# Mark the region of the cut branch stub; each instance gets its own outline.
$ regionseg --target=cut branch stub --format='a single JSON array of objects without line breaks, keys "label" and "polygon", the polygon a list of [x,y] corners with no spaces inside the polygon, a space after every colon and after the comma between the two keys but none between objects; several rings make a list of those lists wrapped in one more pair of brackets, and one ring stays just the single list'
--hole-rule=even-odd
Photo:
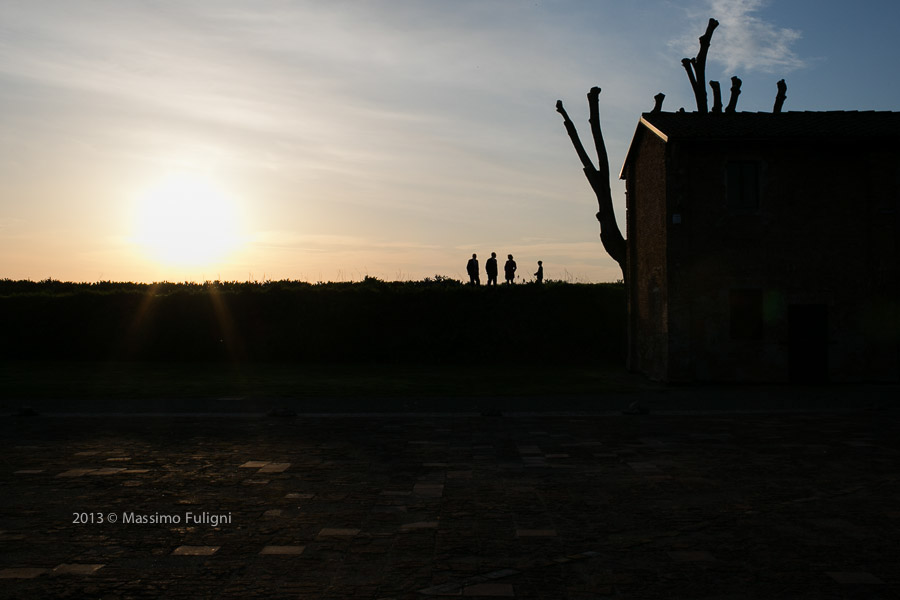
[{"label": "cut branch stub", "polygon": [[738,98],[741,92],[741,87],[742,81],[738,77],[734,76],[731,79],[732,83],[730,99],[728,104],[725,110],[726,113],[731,113],[735,112],[736,107]]},{"label": "cut branch stub", "polygon": [[722,101],[721,93],[721,89],[720,85],[718,81],[710,81],[709,84],[713,91],[713,97],[714,99],[712,109],[712,113],[721,113],[723,108]]},{"label": "cut branch stub", "polygon": [[775,102],[773,110],[774,113],[781,113],[783,105],[786,99],[786,92],[787,88],[785,80],[783,78],[777,82],[777,93]]}]

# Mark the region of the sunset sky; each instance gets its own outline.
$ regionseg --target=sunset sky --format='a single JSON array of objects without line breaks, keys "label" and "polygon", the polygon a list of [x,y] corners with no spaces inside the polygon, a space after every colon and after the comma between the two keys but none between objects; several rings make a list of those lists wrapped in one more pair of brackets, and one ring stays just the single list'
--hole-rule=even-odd
[{"label": "sunset sky", "polygon": [[272,1],[202,0],[0,1],[0,278],[141,281],[300,279],[314,281],[419,279],[437,274],[463,279],[467,257],[514,254],[527,280],[543,259],[546,278],[596,282],[619,279],[621,272],[600,246],[594,199],[554,106],[561,98],[584,138],[589,139],[585,94],[592,85],[601,86],[600,107],[613,176],[612,187],[620,223],[624,231],[624,185],[616,179],[640,114],[651,109],[656,92],[666,93],[665,110],[692,109],[693,96],[680,59],[694,56],[709,16],[720,20],[709,55],[707,78],[720,80],[726,96],[731,74],[744,79],[738,110],[771,111],[778,78],[788,80],[786,110],[900,110],[898,77],[900,2],[886,1],[781,0],[513,1],[474,0]]}]

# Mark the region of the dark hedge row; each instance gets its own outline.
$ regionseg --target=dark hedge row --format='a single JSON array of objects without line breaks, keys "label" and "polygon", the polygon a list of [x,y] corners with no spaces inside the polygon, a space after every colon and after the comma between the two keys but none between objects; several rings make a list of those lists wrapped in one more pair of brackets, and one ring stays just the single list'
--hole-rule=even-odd
[{"label": "dark hedge row", "polygon": [[387,283],[369,278],[362,283],[312,284],[296,282],[176,284],[72,284],[55,281],[33,282],[0,281],[0,357],[8,359],[161,360],[207,360],[432,362],[533,361],[566,362],[620,361],[624,353],[625,331],[624,287],[616,284],[550,284],[471,288],[451,280],[440,278],[418,282]]}]

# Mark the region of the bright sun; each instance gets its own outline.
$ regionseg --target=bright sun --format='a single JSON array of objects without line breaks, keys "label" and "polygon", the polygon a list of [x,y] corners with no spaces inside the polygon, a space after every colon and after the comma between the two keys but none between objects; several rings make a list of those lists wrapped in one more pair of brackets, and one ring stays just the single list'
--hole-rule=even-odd
[{"label": "bright sun", "polygon": [[233,200],[206,178],[192,174],[179,174],[167,177],[149,188],[138,197],[135,214],[134,239],[151,258],[172,266],[203,266],[212,264],[241,245],[240,222],[237,208]]}]

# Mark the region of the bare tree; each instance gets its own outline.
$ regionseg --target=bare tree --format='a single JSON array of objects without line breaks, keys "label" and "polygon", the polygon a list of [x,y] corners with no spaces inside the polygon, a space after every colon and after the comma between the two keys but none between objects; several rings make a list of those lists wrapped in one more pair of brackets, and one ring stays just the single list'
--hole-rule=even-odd
[{"label": "bare tree", "polygon": [[[587,95],[590,114],[589,121],[599,163],[595,166],[580,140],[576,129],[564,108],[561,99],[556,104],[556,110],[562,115],[565,127],[583,167],[584,172],[598,200],[598,210],[596,217],[600,224],[600,238],[605,250],[618,263],[624,274],[626,264],[627,246],[619,228],[612,205],[612,198],[609,183],[609,170],[608,157],[603,138],[599,115],[599,87],[593,87]],[[699,38],[700,50],[695,58],[681,60],[686,71],[696,99],[698,113],[705,114],[709,113],[705,79],[706,61],[713,33],[719,24],[717,20],[710,18],[705,33]],[[727,113],[735,112],[738,98],[741,92],[742,81],[736,76],[731,78],[732,84],[729,103],[723,110]],[[714,97],[712,113],[723,113],[720,83],[716,81],[709,81]],[[786,96],[786,84],[782,80],[778,82],[778,93],[773,113],[779,113]],[[664,94],[660,93],[654,97],[655,103],[652,113],[661,113]]]},{"label": "bare tree", "polygon": [[[600,238],[605,250],[619,265],[624,275],[626,262],[626,243],[618,226],[613,208],[611,191],[609,183],[609,163],[601,128],[599,113],[599,95],[602,90],[598,87],[593,87],[587,95],[590,114],[589,121],[598,159],[598,166],[594,165],[581,142],[576,129],[564,108],[561,99],[556,104],[556,109],[563,117],[565,127],[583,167],[584,172],[598,200],[598,210],[596,217],[600,224]],[[661,99],[657,102],[661,104]]]}]

